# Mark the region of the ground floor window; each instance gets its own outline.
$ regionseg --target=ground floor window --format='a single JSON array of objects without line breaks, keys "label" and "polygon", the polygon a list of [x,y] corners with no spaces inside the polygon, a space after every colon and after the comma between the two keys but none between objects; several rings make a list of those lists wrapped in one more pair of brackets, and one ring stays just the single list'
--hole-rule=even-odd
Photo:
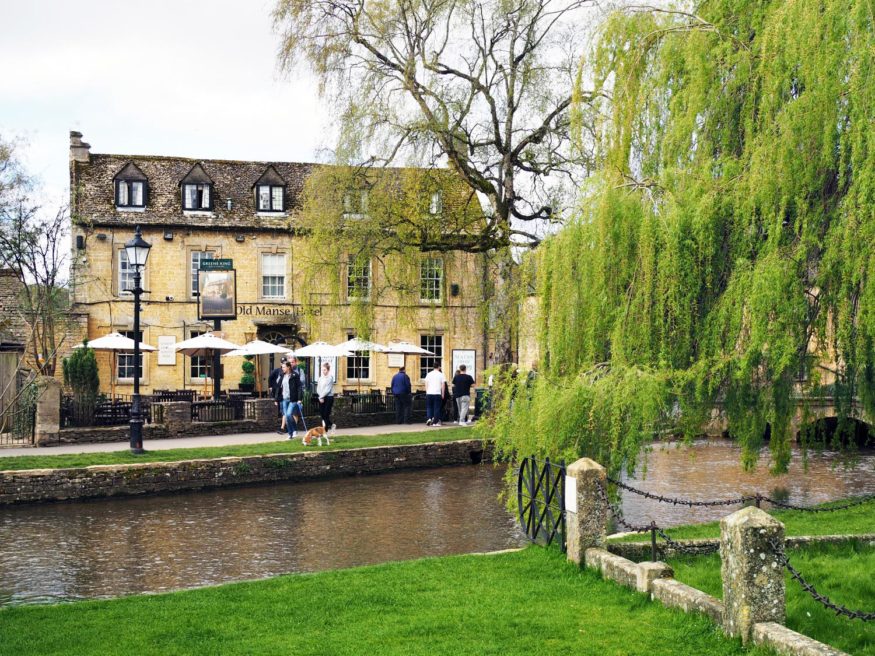
[{"label": "ground floor window", "polygon": [[441,364],[443,357],[443,335],[420,335],[420,347],[435,354],[431,356],[420,356],[420,378],[424,379],[429,372],[431,371],[435,364]]},{"label": "ground floor window", "polygon": [[[133,353],[119,353],[117,357],[117,379],[128,379],[133,380],[135,373],[135,362]],[[142,341],[142,331],[136,333],[133,331],[121,331],[121,334],[131,339],[138,341]],[[141,353],[139,357],[140,369],[140,380],[143,381],[143,354]]]},{"label": "ground floor window", "polygon": [[[346,374],[347,380],[365,380],[370,379],[370,351],[357,351],[354,356],[346,358],[347,365]],[[349,334],[347,339],[352,339],[356,336]]]},{"label": "ground floor window", "polygon": [[[194,380],[211,378],[211,358],[207,356],[190,356],[189,374],[190,379]],[[190,338],[195,338],[205,333],[207,331],[190,331]]]}]

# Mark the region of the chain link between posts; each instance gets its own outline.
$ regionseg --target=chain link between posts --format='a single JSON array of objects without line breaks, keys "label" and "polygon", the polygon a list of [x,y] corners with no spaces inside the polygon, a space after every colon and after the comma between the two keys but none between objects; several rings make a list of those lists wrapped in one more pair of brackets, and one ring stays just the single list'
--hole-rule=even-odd
[{"label": "chain link between posts", "polygon": [[840,604],[834,603],[826,596],[817,591],[788,560],[783,544],[776,540],[770,539],[768,541],[779,562],[814,600],[833,612],[837,615],[868,622],[875,621],[875,612],[867,612],[850,609]]}]

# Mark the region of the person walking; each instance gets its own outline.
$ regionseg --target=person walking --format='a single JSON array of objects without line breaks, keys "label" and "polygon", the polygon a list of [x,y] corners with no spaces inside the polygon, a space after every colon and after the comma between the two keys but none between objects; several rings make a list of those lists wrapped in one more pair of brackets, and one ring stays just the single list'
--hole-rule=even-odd
[{"label": "person walking", "polygon": [[304,427],[302,413],[300,405],[301,393],[300,377],[295,369],[295,358],[282,364],[282,374],[274,396],[275,401],[280,408],[285,420],[286,429],[288,434],[288,439],[293,439],[297,437],[297,426]]},{"label": "person walking", "polygon": [[406,372],[406,367],[402,366],[399,370],[393,377],[391,383],[391,392],[395,399],[395,416],[396,424],[412,423],[412,388],[410,379]]},{"label": "person walking", "polygon": [[475,383],[474,378],[467,373],[465,364],[459,366],[459,371],[454,377],[452,382],[453,386],[453,393],[458,409],[458,425],[471,425],[471,420],[468,415],[470,407],[471,391]]},{"label": "person walking", "polygon": [[317,382],[317,394],[319,401],[319,410],[323,426],[326,431],[334,430],[335,426],[331,420],[331,413],[334,401],[333,390],[335,380],[331,372],[331,364],[325,361],[322,365],[322,374]]},{"label": "person walking", "polygon": [[[287,358],[283,356],[280,361],[280,365],[269,372],[268,381],[268,387],[271,398],[276,398],[276,390],[280,383],[283,374],[282,365],[287,362]],[[281,404],[277,404],[279,413],[281,418],[281,423],[279,428],[276,432],[279,434],[286,434],[286,419],[279,406]]]},{"label": "person walking", "polygon": [[441,426],[441,413],[445,390],[446,379],[441,370],[441,365],[439,361],[433,365],[433,370],[427,374],[425,378],[427,419],[426,424],[429,426]]}]

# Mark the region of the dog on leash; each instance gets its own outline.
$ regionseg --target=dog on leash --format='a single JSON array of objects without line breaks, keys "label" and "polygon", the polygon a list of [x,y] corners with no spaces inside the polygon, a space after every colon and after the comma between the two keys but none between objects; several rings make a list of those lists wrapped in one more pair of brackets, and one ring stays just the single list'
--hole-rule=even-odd
[{"label": "dog on leash", "polygon": [[314,439],[317,440],[318,446],[322,446],[322,442],[323,436],[326,442],[326,445],[330,445],[329,432],[322,426],[317,426],[307,431],[302,440],[304,445],[309,446],[311,445]]}]

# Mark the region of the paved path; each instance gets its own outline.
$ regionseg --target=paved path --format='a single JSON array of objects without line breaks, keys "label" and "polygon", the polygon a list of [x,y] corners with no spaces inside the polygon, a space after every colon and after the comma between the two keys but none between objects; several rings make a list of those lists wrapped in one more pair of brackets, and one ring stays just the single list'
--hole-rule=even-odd
[{"label": "paved path", "polygon": [[[182,448],[189,448],[274,442],[285,438],[275,432],[265,432],[263,433],[246,433],[166,439],[144,440],[144,448],[148,451],[152,451]],[[21,455],[47,455],[119,451],[127,449],[127,444],[123,442],[68,445],[40,448],[0,448],[0,458]],[[450,423],[445,424],[440,428],[429,428],[423,422],[407,425],[399,425],[393,424],[343,429],[339,427],[336,432],[337,436],[368,435],[436,430],[452,427]]]}]

